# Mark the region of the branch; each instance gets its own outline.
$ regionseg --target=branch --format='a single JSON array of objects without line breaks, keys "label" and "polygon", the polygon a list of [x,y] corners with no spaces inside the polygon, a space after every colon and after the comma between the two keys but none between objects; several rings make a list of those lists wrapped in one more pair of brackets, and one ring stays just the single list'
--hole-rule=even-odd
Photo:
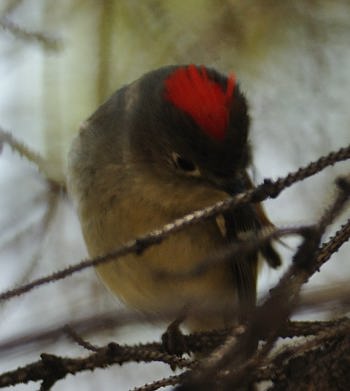
[{"label": "branch", "polygon": [[39,43],[45,50],[54,51],[58,51],[62,49],[62,44],[61,40],[56,38],[52,37],[45,33],[34,31],[29,31],[12,21],[5,15],[0,18],[0,26],[2,29],[11,33],[16,37],[25,41],[26,42],[32,42]]},{"label": "branch", "polygon": [[46,160],[38,153],[30,148],[24,143],[16,138],[9,132],[0,127],[0,151],[3,144],[5,143],[10,146],[10,148],[28,161],[34,164],[47,182],[51,189],[57,191],[65,191],[65,184],[52,179],[48,168],[48,164]]},{"label": "branch", "polygon": [[[321,237],[327,227],[340,212],[350,197],[350,184],[345,179],[337,180],[338,194],[335,200],[316,225],[308,229],[303,233],[304,239],[302,243],[294,256],[292,265],[262,304],[258,306],[247,323],[246,331],[239,337],[228,336],[226,342],[201,363],[199,367],[188,375],[183,384],[176,388],[179,391],[189,391],[194,389],[209,390],[216,388],[219,382],[223,390],[230,389],[240,386],[248,387],[253,380],[252,373],[263,361],[272,348],[278,336],[278,331],[287,320],[290,315],[296,308],[301,287],[315,272],[320,265],[318,254]],[[260,339],[267,339],[266,343],[259,351],[255,350]],[[226,371],[223,379],[217,379],[219,371]]]},{"label": "branch", "polygon": [[150,350],[144,350],[138,346],[125,346],[110,342],[107,346],[100,348],[95,352],[83,358],[65,358],[49,354],[42,354],[41,359],[33,363],[2,374],[0,376],[0,388],[27,383],[31,381],[43,381],[42,388],[46,389],[65,377],[69,374],[73,375],[79,372],[88,370],[90,371],[96,368],[104,368],[113,364],[117,364],[121,365],[128,362],[162,362],[166,364],[180,368],[190,368],[193,364],[192,360],[188,360],[162,352]]},{"label": "branch", "polygon": [[134,388],[132,391],[152,391],[157,390],[160,388],[172,385],[176,385],[177,384],[181,381],[184,376],[185,373],[178,375],[170,376],[166,378],[161,379],[148,384],[142,385],[144,386]]},{"label": "branch", "polygon": [[[50,381],[51,386],[59,380],[64,378],[68,374],[74,374],[99,367],[103,368],[116,364],[121,365],[127,362],[161,362],[181,368],[193,368],[194,363],[189,360],[185,360],[173,355],[165,353],[162,344],[158,342],[146,344],[141,344],[134,346],[125,346],[112,343],[104,347],[93,347],[94,352],[86,357],[66,358],[45,354],[41,355],[41,359],[35,362],[0,375],[0,387],[7,387],[11,385],[26,383],[30,381],[43,381],[46,385]],[[291,322],[285,325],[279,335],[285,337],[314,335],[318,338],[290,348],[285,348],[270,359],[268,367],[257,370],[252,376],[257,381],[266,380],[274,372],[274,378],[280,377],[282,372],[281,361],[290,357],[294,357],[317,346],[320,342],[344,335],[350,328],[350,320],[345,318],[337,321],[295,322]],[[204,346],[211,349],[222,344],[231,332],[231,329],[212,331],[185,335],[186,343],[192,352],[202,352]],[[154,390],[167,385],[178,384],[191,373],[187,371],[177,376],[172,376],[135,389],[134,391],[147,391]],[[90,344],[85,341],[81,343],[82,339],[71,327],[67,328],[61,327],[61,336],[64,330],[80,345],[90,350]]]},{"label": "branch", "polygon": [[173,234],[190,226],[216,216],[226,211],[251,202],[260,202],[269,197],[275,198],[283,190],[289,187],[293,184],[313,175],[336,163],[350,158],[350,146],[348,146],[321,158],[296,171],[274,181],[267,179],[260,185],[254,189],[247,191],[203,209],[194,212],[165,225],[159,229],[153,231],[145,235],[128,242],[123,246],[111,253],[94,258],[85,260],[77,264],[73,265],[47,276],[38,279],[14,289],[3,292],[0,296],[0,301],[7,300],[24,294],[35,288],[45,284],[63,279],[85,269],[105,263],[115,261],[123,256],[132,253],[140,254],[148,248],[155,245],[159,244],[168,237]]},{"label": "branch", "polygon": [[257,376],[257,380],[261,380],[268,379],[273,381],[273,385],[269,389],[269,391],[287,391],[296,390],[306,391],[311,389],[324,390],[347,390],[350,379],[348,370],[350,363],[349,355],[350,343],[349,333],[350,329],[349,321],[334,326],[330,329],[325,329],[316,337],[310,340],[305,340],[301,343],[285,348],[273,355],[265,367],[258,371]]}]

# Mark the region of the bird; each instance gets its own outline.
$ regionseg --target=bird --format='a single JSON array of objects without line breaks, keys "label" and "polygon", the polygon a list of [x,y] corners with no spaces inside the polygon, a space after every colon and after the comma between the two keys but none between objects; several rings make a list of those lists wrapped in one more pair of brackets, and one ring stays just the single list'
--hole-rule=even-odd
[{"label": "bird", "polygon": [[[250,121],[247,101],[233,73],[226,75],[204,65],[187,64],[167,66],[148,72],[135,81],[120,88],[109,98],[83,123],[71,146],[68,161],[68,186],[75,203],[87,249],[92,258],[111,252],[134,238],[144,235],[189,213],[253,188],[253,183],[248,173],[252,158],[249,136]],[[247,234],[258,234],[261,230],[273,227],[261,203],[243,205],[218,216],[187,227],[139,254],[131,254],[98,266],[97,273],[108,289],[129,307],[145,313],[160,316],[170,310],[177,314],[186,309],[185,325],[192,331],[200,331],[231,326],[255,307],[258,265],[261,254],[272,267],[280,265],[280,257],[271,243],[264,244],[258,250],[239,253],[209,268],[199,275],[187,278],[175,278],[179,273],[184,276],[199,265],[208,255],[220,250],[228,244],[242,241]],[[221,308],[212,316],[201,313],[204,308]],[[160,278],[161,271],[168,278]]]}]

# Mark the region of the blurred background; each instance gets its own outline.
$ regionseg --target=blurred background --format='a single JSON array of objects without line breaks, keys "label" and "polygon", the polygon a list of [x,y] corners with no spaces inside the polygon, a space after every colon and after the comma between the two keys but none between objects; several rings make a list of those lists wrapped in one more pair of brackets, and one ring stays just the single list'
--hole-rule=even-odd
[{"label": "blurred background", "polygon": [[[7,131],[44,157],[40,173],[36,165],[19,156],[4,143],[0,156],[0,287],[2,291],[60,269],[87,257],[74,207],[66,194],[50,194],[44,176],[64,184],[67,152],[80,123],[120,86],[137,78],[147,71],[168,64],[194,63],[212,66],[225,73],[235,71],[249,102],[252,121],[251,138],[254,155],[253,178],[257,184],[264,178],[274,179],[331,151],[350,144],[350,3],[346,0],[294,0],[286,1],[264,0],[142,0],[0,0],[0,128]],[[107,293],[91,269],[1,304],[0,341],[24,333],[53,326],[89,315],[122,308],[121,304]],[[295,226],[316,221],[334,195],[334,178],[349,171],[349,162],[345,162],[287,190],[276,200],[265,202],[271,218],[279,226]],[[171,372],[162,364],[130,364],[69,377],[55,386],[55,390],[85,389],[126,390],[167,375]],[[64,338],[48,346],[16,351],[0,359],[0,373],[36,360],[42,351],[66,355],[84,355],[84,351]],[[307,289],[332,284],[343,284],[350,276],[348,261],[350,252],[346,245],[310,282]],[[165,328],[155,325],[140,325],[94,336],[93,342],[100,343],[112,340],[119,342],[142,342],[156,340]],[[259,281],[259,293],[266,292],[290,261],[293,250],[283,249],[284,267],[275,273],[264,268]],[[15,390],[38,390],[38,384],[16,386]],[[316,314],[303,314],[304,318],[316,317]],[[292,249],[296,242],[287,240]]]}]

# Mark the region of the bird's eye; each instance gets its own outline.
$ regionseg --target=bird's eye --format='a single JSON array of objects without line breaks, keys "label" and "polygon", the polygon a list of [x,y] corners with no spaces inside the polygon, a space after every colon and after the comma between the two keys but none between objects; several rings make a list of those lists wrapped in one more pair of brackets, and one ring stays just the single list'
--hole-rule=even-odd
[{"label": "bird's eye", "polygon": [[190,175],[197,176],[201,175],[197,167],[192,161],[185,158],[174,152],[173,154],[172,152],[172,160],[176,168]]}]

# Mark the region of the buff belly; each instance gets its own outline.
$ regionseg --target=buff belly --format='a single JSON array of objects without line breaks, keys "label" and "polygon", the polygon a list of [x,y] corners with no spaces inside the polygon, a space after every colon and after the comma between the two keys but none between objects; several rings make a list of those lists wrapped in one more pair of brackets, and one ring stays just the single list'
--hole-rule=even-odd
[{"label": "buff belly", "polygon": [[[132,254],[98,267],[97,271],[102,280],[109,290],[129,306],[147,313],[162,315],[173,311],[176,313],[181,312],[185,307],[189,312],[188,323],[192,329],[210,329],[218,327],[225,327],[234,320],[235,290],[233,284],[232,272],[228,263],[220,263],[209,269],[203,274],[193,277],[188,274],[211,253],[221,247],[224,242],[215,223],[211,222],[204,225],[188,228],[193,232],[183,231],[169,238],[162,243],[147,250],[140,256]],[[222,316],[204,318],[190,314],[208,309],[209,308],[222,309]],[[194,243],[190,238],[198,238]]]}]

